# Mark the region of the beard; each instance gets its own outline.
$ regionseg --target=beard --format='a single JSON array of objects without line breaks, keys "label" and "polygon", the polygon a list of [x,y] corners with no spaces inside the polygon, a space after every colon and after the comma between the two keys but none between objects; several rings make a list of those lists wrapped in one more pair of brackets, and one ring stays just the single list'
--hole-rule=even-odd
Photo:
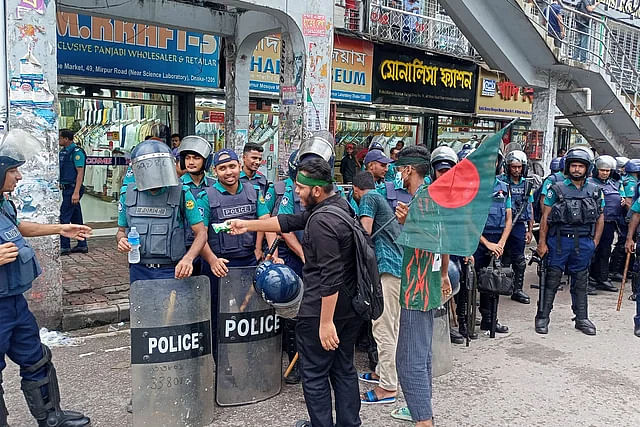
[{"label": "beard", "polygon": [[306,198],[304,200],[305,209],[309,210],[316,206],[318,204],[318,200],[312,194],[308,194],[310,195]]}]

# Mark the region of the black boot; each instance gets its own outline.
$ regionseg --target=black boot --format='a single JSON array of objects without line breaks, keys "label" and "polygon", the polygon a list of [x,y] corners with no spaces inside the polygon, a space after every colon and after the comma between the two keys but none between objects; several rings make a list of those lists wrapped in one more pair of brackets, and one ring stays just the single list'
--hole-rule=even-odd
[{"label": "black boot", "polygon": [[634,330],[634,334],[636,337],[640,337],[640,323],[636,323]]},{"label": "black boot", "polygon": [[587,335],[596,335],[596,327],[588,318],[588,299],[587,294],[588,274],[588,270],[586,270],[575,273],[575,283],[572,285],[575,286],[575,312],[576,316],[575,323],[575,328]]},{"label": "black boot", "polygon": [[301,380],[301,379],[298,367],[299,367],[299,362],[297,362],[292,370],[289,374],[284,380],[286,384],[292,385],[299,384]]},{"label": "black boot", "polygon": [[[33,366],[23,369],[27,372],[35,372],[44,367],[47,371],[47,375],[44,379],[37,381],[22,380],[21,387],[28,406],[31,413],[38,422],[39,427],[78,427],[87,426],[91,423],[89,418],[78,412],[62,410],[60,406],[60,395],[56,371],[51,361],[51,350],[46,346],[42,344],[43,352],[43,358]],[[46,388],[47,394],[43,393],[43,388]]]},{"label": "black boot", "polygon": [[523,290],[523,284],[526,266],[526,262],[523,257],[523,259],[519,261],[513,266],[514,274],[513,278],[514,290],[511,299],[520,303],[525,304],[530,304],[530,298]]},{"label": "black boot", "polygon": [[[459,327],[458,329],[460,334],[465,338],[470,334],[470,331],[468,326],[466,317],[462,316],[459,316],[458,319]],[[478,335],[474,332],[468,337],[471,339],[477,339]]]},{"label": "black boot", "polygon": [[562,275],[562,271],[554,268],[548,268],[546,274],[545,288],[543,291],[543,298],[539,298],[538,305],[538,311],[535,318],[535,331],[539,334],[548,334],[548,327],[550,320],[549,316],[552,309],[555,297]]},{"label": "black boot", "polygon": [[0,372],[0,427],[9,427],[8,424],[8,412],[5,403],[3,395],[4,395],[4,391],[2,385],[2,372]]},{"label": "black boot", "polygon": [[450,339],[451,343],[456,344],[463,344],[465,341],[465,337],[462,336],[456,329],[452,328],[450,328]]}]

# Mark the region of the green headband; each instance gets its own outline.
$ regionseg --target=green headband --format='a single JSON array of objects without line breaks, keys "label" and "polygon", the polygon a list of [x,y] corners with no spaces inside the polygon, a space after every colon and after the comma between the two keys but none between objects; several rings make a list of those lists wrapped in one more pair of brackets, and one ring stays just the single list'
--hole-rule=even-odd
[{"label": "green headband", "polygon": [[296,177],[296,182],[300,183],[302,185],[314,187],[312,186],[325,186],[330,184],[332,183],[324,180],[312,178],[305,175],[301,172],[298,172],[297,176]]},{"label": "green headband", "polygon": [[406,157],[399,157],[394,163],[395,166],[401,166],[416,165],[425,164],[425,165],[429,163],[429,160],[421,157],[404,156]]}]

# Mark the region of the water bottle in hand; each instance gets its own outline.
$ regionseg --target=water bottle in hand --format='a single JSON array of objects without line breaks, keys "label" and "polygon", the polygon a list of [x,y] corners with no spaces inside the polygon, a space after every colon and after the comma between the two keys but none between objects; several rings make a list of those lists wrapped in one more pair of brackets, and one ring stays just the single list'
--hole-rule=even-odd
[{"label": "water bottle in hand", "polygon": [[140,236],[137,231],[136,227],[131,227],[131,229],[127,236],[128,242],[131,246],[131,249],[128,255],[128,262],[131,264],[136,264],[140,262]]}]

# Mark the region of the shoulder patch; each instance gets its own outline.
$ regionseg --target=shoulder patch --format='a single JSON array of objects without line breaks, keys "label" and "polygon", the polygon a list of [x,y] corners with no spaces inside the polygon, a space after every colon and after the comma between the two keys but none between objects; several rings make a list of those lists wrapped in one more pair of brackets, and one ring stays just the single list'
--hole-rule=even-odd
[{"label": "shoulder patch", "polygon": [[266,202],[267,201],[270,200],[272,196],[271,197],[271,193],[267,193],[264,198]]},{"label": "shoulder patch", "polygon": [[75,160],[80,160],[81,158],[81,157],[79,154],[75,156]]},{"label": "shoulder patch", "polygon": [[122,203],[120,202],[118,202],[118,212],[123,212],[124,208]]},{"label": "shoulder patch", "polygon": [[284,206],[286,206],[287,205],[289,200],[287,196],[283,196],[281,200],[281,204]]},{"label": "shoulder patch", "polygon": [[185,205],[188,210],[192,210],[195,206],[195,204],[193,200],[188,200]]}]

